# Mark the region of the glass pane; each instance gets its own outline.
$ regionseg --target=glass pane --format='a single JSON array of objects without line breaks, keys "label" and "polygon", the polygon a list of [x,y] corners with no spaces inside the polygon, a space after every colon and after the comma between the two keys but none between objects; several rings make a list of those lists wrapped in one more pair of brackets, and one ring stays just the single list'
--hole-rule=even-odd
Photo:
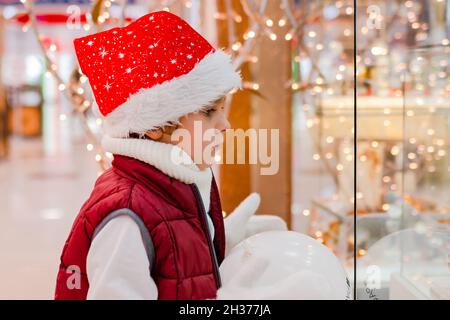
[{"label": "glass pane", "polygon": [[450,299],[450,270],[449,266],[450,238],[450,163],[449,159],[450,127],[450,80],[448,76],[450,59],[450,47],[441,45],[414,48],[409,52],[410,60],[405,76],[403,113],[404,117],[404,138],[402,142],[402,186],[401,227],[406,230],[401,235],[401,272],[396,281],[407,284],[417,296],[429,299]]},{"label": "glass pane", "polygon": [[357,299],[448,299],[450,290],[450,270],[448,265],[449,239],[449,200],[448,196],[449,172],[448,154],[449,134],[448,111],[450,90],[448,74],[449,68],[448,34],[449,28],[448,1],[407,1],[403,2],[383,1],[358,1],[357,38],[357,63],[358,81],[357,112],[357,142],[358,150],[357,173],[357,251],[358,255],[357,272]]}]

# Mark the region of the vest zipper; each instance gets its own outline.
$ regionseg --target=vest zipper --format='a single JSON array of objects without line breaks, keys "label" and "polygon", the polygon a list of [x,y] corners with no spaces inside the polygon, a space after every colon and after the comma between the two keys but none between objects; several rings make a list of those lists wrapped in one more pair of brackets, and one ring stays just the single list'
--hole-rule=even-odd
[{"label": "vest zipper", "polygon": [[213,258],[213,262],[214,272],[216,284],[218,289],[221,287],[221,280],[219,270],[218,262],[214,246],[212,241],[211,236],[208,225],[207,220],[206,212],[203,201],[200,194],[199,190],[196,184],[192,184],[194,191],[195,196],[197,200],[200,204],[201,216],[201,220],[205,229],[206,229],[208,246],[209,246],[210,252]]}]

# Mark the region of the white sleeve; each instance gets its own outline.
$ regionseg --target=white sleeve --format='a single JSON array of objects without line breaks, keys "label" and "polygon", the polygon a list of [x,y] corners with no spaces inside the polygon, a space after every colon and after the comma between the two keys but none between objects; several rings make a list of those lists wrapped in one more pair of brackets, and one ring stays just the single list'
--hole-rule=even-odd
[{"label": "white sleeve", "polygon": [[89,288],[87,296],[88,300],[102,299],[103,300],[126,299],[149,300],[156,300],[158,296],[157,287],[150,274],[148,257],[144,245],[138,225],[130,216],[118,216],[109,221],[93,239],[87,258],[87,275],[89,283]]}]

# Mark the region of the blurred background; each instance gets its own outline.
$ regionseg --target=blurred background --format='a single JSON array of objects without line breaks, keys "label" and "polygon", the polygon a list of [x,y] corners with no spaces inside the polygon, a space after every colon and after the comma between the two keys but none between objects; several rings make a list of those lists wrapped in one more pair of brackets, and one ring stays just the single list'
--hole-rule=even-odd
[{"label": "blurred background", "polygon": [[151,11],[168,10],[184,18],[213,44],[232,54],[235,65],[243,70],[244,90],[234,93],[227,101],[227,111],[233,128],[279,129],[279,168],[275,175],[260,175],[263,164],[217,165],[214,169],[218,179],[225,215],[251,192],[259,192],[263,198],[258,213],[279,215],[288,223],[290,229],[310,235],[336,253],[352,279],[356,252],[358,299],[450,299],[450,202],[449,120],[450,0],[375,1],[358,0],[355,8],[352,0],[177,0],[146,1],[142,0],[22,0],[0,0],[0,299],[52,299],[61,250],[74,218],[87,198],[98,175],[109,167],[112,155],[104,152],[99,142],[102,122],[91,113],[92,97],[86,77],[79,71],[72,44],[74,38],[128,23]]}]

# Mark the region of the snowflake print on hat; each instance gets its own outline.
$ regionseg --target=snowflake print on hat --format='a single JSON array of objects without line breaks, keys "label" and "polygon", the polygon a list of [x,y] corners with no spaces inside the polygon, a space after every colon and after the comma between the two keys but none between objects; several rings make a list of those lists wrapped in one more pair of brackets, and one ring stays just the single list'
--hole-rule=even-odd
[{"label": "snowflake print on hat", "polygon": [[177,121],[181,116],[197,111],[235,88],[241,88],[241,74],[233,68],[230,56],[215,48],[186,22],[174,14],[164,11],[158,11],[144,16],[125,27],[113,29],[75,39],[74,43],[77,57],[82,71],[88,78],[93,91],[98,108],[97,112],[104,118],[104,130],[106,134],[116,137],[126,137],[131,133],[143,133],[154,128]]}]

